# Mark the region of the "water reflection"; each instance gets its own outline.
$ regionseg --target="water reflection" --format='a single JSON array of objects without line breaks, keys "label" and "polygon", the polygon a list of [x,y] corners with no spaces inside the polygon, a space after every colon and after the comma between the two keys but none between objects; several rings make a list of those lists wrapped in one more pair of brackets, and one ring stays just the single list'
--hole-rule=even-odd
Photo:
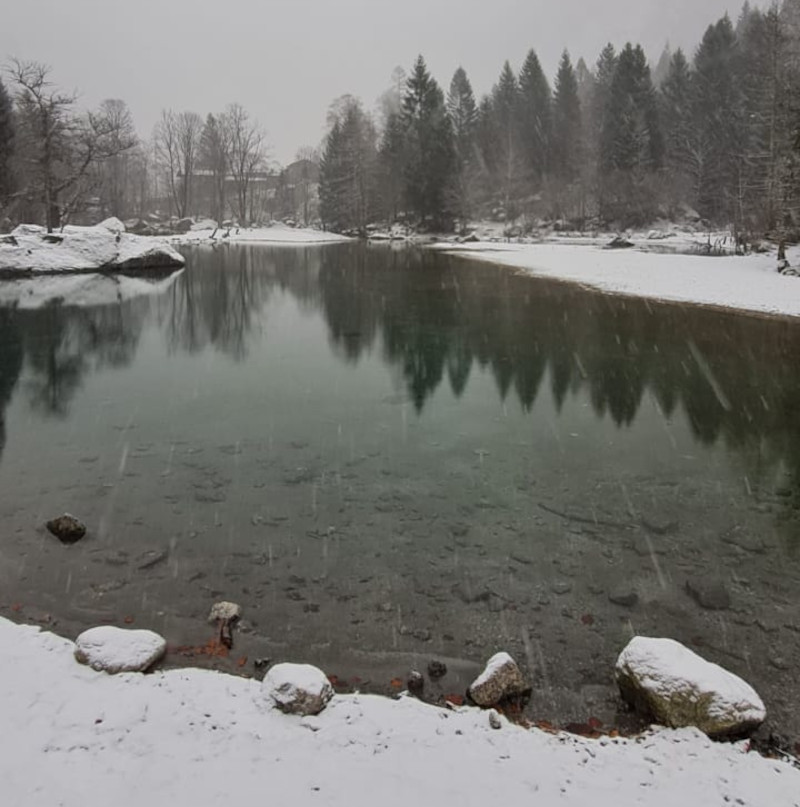
[{"label": "water reflection", "polygon": [[244,363],[267,323],[271,296],[289,293],[305,312],[323,314],[332,352],[346,363],[357,364],[365,354],[376,354],[400,376],[418,414],[445,382],[456,397],[466,394],[474,367],[490,371],[502,402],[514,397],[525,412],[532,412],[545,383],[559,412],[569,398],[587,396],[598,418],[610,417],[619,428],[632,426],[645,396],[652,396],[666,419],[683,408],[697,440],[710,445],[722,439],[728,446],[755,451],[800,470],[800,377],[795,358],[800,352],[800,327],[791,322],[767,320],[603,296],[547,282],[429,252],[349,247],[326,249],[233,248],[223,251],[198,250],[191,254],[190,267],[161,296],[95,306],[46,306],[33,312],[0,307],[0,413],[6,408],[25,364],[23,394],[39,415],[64,417],[86,375],[106,367],[124,367],[134,359],[143,329],[158,324],[171,352],[199,353],[209,348]]}]

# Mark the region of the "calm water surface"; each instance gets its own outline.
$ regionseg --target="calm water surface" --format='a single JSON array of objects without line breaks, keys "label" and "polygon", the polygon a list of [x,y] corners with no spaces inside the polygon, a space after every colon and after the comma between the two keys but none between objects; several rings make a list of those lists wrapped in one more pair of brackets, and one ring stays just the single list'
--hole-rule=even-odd
[{"label": "calm water surface", "polygon": [[[205,621],[210,605],[222,597],[242,604],[245,620],[228,666],[258,657],[316,662],[338,677],[378,689],[432,658],[444,659],[452,670],[440,687],[458,693],[489,654],[505,648],[526,665],[536,686],[532,709],[540,717],[563,720],[610,719],[617,705],[611,678],[614,657],[634,633],[675,637],[750,680],[764,697],[778,729],[800,738],[797,673],[800,660],[800,325],[607,297],[442,255],[349,245],[313,249],[245,247],[188,251],[188,267],[163,293],[103,307],[56,305],[33,311],[0,307],[0,614],[46,622],[68,635],[102,621],[154,627],[175,646],[203,643],[213,632]],[[43,530],[42,521],[66,509],[87,522],[90,535],[74,547],[63,547]]]}]

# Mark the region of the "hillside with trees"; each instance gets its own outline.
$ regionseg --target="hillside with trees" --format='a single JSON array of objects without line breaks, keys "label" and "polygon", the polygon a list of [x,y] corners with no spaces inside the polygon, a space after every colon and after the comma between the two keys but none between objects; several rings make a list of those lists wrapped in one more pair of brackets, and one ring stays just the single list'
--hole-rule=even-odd
[{"label": "hillside with trees", "polygon": [[529,51],[517,72],[507,60],[490,92],[477,100],[465,66],[457,69],[445,93],[420,56],[403,82],[397,70],[376,117],[366,113],[360,101],[348,95],[339,105],[323,145],[320,215],[324,226],[339,231],[364,231],[369,224],[402,221],[428,230],[464,227],[466,220],[482,218],[505,222],[522,232],[542,224],[572,229],[641,227],[657,220],[688,220],[732,229],[738,237],[796,238],[800,230],[798,207],[798,162],[800,137],[800,0],[785,0],[764,10],[745,5],[736,23],[727,16],[709,25],[693,54],[667,48],[653,63],[638,43],[607,44],[591,66],[563,51],[552,87],[534,49]]}]

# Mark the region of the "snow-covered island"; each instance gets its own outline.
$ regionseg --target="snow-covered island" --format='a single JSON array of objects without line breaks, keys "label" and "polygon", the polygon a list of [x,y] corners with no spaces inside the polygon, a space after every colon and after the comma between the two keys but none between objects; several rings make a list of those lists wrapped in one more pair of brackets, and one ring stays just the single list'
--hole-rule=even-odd
[{"label": "snow-covered island", "polygon": [[0,236],[0,276],[16,276],[36,274],[56,274],[86,272],[136,272],[182,268],[185,263],[184,257],[163,239],[133,235],[125,231],[125,226],[117,219],[111,218],[93,227],[67,226],[57,232],[49,233],[44,227],[24,224],[18,226],[8,235]]},{"label": "snow-covered island", "polygon": [[[716,743],[694,728],[673,729],[654,728],[632,739],[609,735],[594,739],[516,726],[495,711],[455,706],[450,710],[433,707],[405,695],[395,700],[372,695],[332,695],[326,681],[309,669],[280,664],[264,682],[198,669],[110,675],[77,662],[84,650],[69,640],[0,618],[3,731],[0,738],[5,803],[29,807],[162,804],[218,805],[252,803],[259,795],[281,804],[356,807],[426,805],[547,804],[612,806],[639,804],[656,806],[737,804],[795,807],[800,803],[800,769],[749,751],[749,742]],[[94,652],[119,666],[125,651],[124,630],[108,629],[109,637],[92,634]],[[296,711],[284,703],[290,689],[318,690],[316,702]],[[131,631],[134,650],[141,651],[140,631]]]},{"label": "snow-covered island", "polygon": [[270,244],[288,246],[309,246],[353,242],[351,238],[335,233],[312,228],[292,227],[278,223],[268,226],[240,227],[236,226],[224,227],[217,227],[213,221],[201,220],[185,233],[169,237],[170,243],[191,245],[235,243],[258,244]]}]

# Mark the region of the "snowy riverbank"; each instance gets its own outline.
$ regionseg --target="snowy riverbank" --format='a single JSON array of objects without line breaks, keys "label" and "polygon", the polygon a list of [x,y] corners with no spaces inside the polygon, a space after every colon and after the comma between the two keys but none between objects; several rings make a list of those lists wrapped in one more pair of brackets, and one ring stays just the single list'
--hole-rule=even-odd
[{"label": "snowy riverbank", "polygon": [[218,243],[243,243],[287,245],[319,245],[349,242],[353,240],[339,234],[308,228],[294,228],[278,224],[269,227],[217,229],[208,228],[202,229],[194,229],[184,234],[169,237],[171,243],[188,245]]},{"label": "snowy riverbank", "polygon": [[93,227],[68,226],[57,232],[47,233],[45,228],[33,225],[20,225],[10,235],[0,236],[0,275],[59,274],[73,272],[95,272],[144,271],[180,268],[185,264],[184,258],[163,239],[132,235],[125,232],[124,225],[117,219],[109,219]]},{"label": "snowy riverbank", "polygon": [[[517,268],[537,276],[573,282],[605,292],[662,300],[720,307],[771,315],[800,316],[800,278],[780,275],[776,270],[777,261],[775,253],[738,257],[734,256],[712,257],[647,251],[637,248],[618,250],[604,249],[594,243],[579,245],[574,242],[519,244],[481,242],[458,244],[442,244],[435,247],[453,254]],[[788,255],[793,266],[800,264],[800,254],[796,250]]]},{"label": "snowy riverbank", "polygon": [[189,670],[109,676],[76,663],[71,642],[0,618],[3,732],[0,736],[4,799],[28,807],[160,804],[244,804],[260,797],[285,805],[430,805],[543,804],[611,806],[733,803],[793,807],[800,805],[800,770],[746,751],[746,744],[715,744],[695,730],[656,731],[635,740],[612,738],[593,740],[520,729],[501,719],[501,729],[491,729],[487,713],[472,708],[450,713],[407,698],[396,701],[375,696],[336,696],[320,716],[304,718],[286,715],[270,707],[258,682],[207,671]]}]

